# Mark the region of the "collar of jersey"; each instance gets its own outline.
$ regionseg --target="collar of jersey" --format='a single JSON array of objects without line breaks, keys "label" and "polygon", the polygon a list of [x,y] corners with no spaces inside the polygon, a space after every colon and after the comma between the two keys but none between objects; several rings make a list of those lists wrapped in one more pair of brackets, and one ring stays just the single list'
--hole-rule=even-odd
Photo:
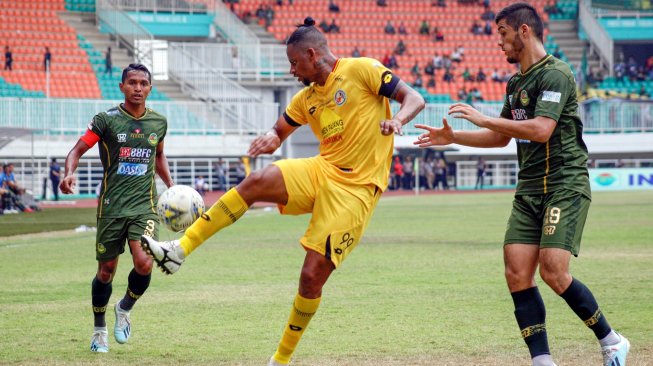
[{"label": "collar of jersey", "polygon": [[542,65],[551,58],[551,55],[549,54],[548,53],[545,57],[536,63],[532,65],[523,73],[522,74],[520,70],[520,75],[523,76],[527,75],[528,74],[535,69]]},{"label": "collar of jersey", "polygon": [[325,80],[325,84],[321,86],[314,82],[312,85],[313,85],[313,87],[318,89],[319,90],[320,90],[325,87],[328,83],[330,78],[334,75],[336,69],[338,68],[341,58],[337,58],[332,69],[332,70],[328,76],[326,82]]},{"label": "collar of jersey", "polygon": [[148,108],[145,109],[145,113],[140,117],[136,117],[132,115],[122,107],[122,104],[120,104],[119,103],[118,108],[121,112],[122,113],[135,120],[140,120],[147,116],[148,112]]}]

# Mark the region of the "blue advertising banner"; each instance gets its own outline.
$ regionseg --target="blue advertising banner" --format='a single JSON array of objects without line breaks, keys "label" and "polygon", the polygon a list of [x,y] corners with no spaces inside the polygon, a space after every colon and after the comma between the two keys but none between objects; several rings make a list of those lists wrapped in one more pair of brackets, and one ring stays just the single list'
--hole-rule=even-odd
[{"label": "blue advertising banner", "polygon": [[604,169],[589,169],[589,175],[592,191],[639,190],[653,189],[653,168],[624,168]]}]

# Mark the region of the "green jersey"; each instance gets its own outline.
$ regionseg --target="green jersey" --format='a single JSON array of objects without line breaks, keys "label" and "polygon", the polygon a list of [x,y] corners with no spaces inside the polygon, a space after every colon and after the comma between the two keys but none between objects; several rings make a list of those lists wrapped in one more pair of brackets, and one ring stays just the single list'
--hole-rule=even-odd
[{"label": "green jersey", "polygon": [[558,122],[548,142],[542,143],[527,140],[517,139],[519,168],[517,195],[544,194],[564,189],[580,192],[590,198],[591,194],[587,167],[588,151],[582,137],[583,126],[579,115],[575,81],[569,65],[548,54],[545,58],[533,65],[524,73],[518,72],[508,82],[506,90],[506,99],[500,117],[515,120],[526,120],[541,116],[550,118]]},{"label": "green jersey", "polygon": [[157,145],[164,139],[167,129],[167,121],[165,117],[148,108],[142,117],[136,118],[132,116],[120,106],[98,114],[94,117],[88,128],[100,138],[99,145],[100,158],[103,166],[104,172],[97,213],[98,218],[104,218],[123,217],[156,213],[157,194],[154,176],[156,171],[155,162]]}]

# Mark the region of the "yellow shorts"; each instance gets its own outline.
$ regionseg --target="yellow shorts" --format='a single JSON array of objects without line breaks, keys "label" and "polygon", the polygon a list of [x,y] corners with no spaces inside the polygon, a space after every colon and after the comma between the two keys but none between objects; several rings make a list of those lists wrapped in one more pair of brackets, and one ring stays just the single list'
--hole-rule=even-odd
[{"label": "yellow shorts", "polygon": [[359,242],[368,224],[382,191],[375,184],[361,185],[355,185],[344,183],[335,178],[334,169],[339,169],[324,161],[323,157],[317,156],[310,158],[281,160],[273,163],[281,169],[289,199],[286,205],[279,205],[280,213],[294,215],[313,213],[307,230],[300,240],[301,245],[324,255],[332,261],[337,268]]}]

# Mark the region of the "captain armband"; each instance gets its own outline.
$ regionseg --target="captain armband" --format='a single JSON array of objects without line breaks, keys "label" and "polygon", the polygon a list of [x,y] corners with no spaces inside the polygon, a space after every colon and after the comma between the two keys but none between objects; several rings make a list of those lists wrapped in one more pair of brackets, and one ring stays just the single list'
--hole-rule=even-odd
[{"label": "captain armband", "polygon": [[85,134],[79,138],[86,143],[89,148],[94,146],[100,139],[100,137],[91,130],[87,129]]}]

